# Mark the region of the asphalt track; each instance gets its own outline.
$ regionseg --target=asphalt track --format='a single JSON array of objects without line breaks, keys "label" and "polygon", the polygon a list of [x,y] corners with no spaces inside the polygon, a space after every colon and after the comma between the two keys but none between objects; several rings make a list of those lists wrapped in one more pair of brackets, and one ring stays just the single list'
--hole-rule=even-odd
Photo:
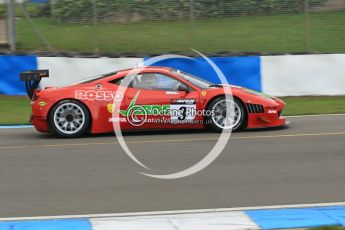
[{"label": "asphalt track", "polygon": [[[288,119],[292,122],[288,128],[246,131],[232,134],[232,138],[219,158],[207,168],[199,173],[186,178],[174,180],[162,180],[150,178],[137,173],[144,170],[130,159],[121,148],[113,135],[100,135],[77,139],[60,139],[50,135],[37,133],[34,129],[0,129],[0,217],[68,215],[174,210],[243,207],[248,206],[275,205],[306,203],[340,202],[345,200],[345,115],[334,116],[292,117]],[[125,138],[135,155],[157,173],[168,173],[187,168],[202,158],[213,146],[219,134],[201,130],[197,131],[173,131],[125,134]]]}]

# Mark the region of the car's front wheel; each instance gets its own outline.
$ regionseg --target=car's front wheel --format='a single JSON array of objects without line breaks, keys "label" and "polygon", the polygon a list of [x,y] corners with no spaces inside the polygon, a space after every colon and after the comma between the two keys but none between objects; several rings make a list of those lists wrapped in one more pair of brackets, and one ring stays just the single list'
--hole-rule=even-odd
[{"label": "car's front wheel", "polygon": [[[244,128],[246,120],[246,112],[241,101],[236,98],[232,100],[226,101],[228,100],[224,97],[219,97],[213,100],[208,106],[207,110],[211,112],[207,119],[210,127],[216,131],[220,132],[224,129],[231,129],[234,131]],[[231,106],[230,107],[228,117],[227,114],[227,105]]]},{"label": "car's front wheel", "polygon": [[85,105],[80,102],[73,100],[65,100],[60,102],[53,106],[49,115],[49,125],[52,131],[59,136],[63,137],[72,138],[79,137],[87,133],[90,123],[90,115],[89,111]]}]

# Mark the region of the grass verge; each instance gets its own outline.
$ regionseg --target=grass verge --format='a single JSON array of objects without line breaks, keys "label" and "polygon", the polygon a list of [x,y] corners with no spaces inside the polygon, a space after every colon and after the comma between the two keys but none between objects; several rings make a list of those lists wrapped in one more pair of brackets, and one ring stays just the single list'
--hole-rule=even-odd
[{"label": "grass verge", "polygon": [[345,230],[345,227],[335,226],[325,226],[323,227],[318,227],[307,229],[310,230]]},{"label": "grass verge", "polygon": [[28,122],[31,110],[30,99],[26,96],[10,96],[0,95],[0,125],[24,124],[29,124],[29,122]]},{"label": "grass verge", "polygon": [[[287,14],[252,16],[242,16],[223,18],[197,19],[193,24],[193,30],[188,20],[164,21],[151,21],[116,23],[101,23],[96,27],[89,24],[75,23],[58,23],[47,17],[34,18],[33,21],[52,46],[52,51],[87,51],[92,52],[96,50],[103,52],[125,52],[144,53],[191,52],[191,48],[203,52],[240,52],[244,51],[259,52],[304,52],[308,51],[319,52],[345,52],[345,28],[343,24],[345,20],[345,11],[337,12],[326,12],[310,13],[310,24],[305,25],[305,16],[301,14]],[[26,19],[19,17],[16,22],[18,48],[22,50],[48,50]]]},{"label": "grass verge", "polygon": [[[296,115],[323,114],[341,114],[345,113],[345,96],[314,96],[312,97],[288,97],[282,98],[287,104],[283,114],[287,116]],[[0,125],[23,124],[29,124],[28,120],[31,111],[31,107],[29,99],[25,96],[10,96],[0,95]]]},{"label": "grass verge", "polygon": [[283,113],[285,116],[300,115],[326,114],[340,114],[345,113],[345,96],[311,96],[307,97],[288,97],[282,98],[286,103],[286,107]]}]

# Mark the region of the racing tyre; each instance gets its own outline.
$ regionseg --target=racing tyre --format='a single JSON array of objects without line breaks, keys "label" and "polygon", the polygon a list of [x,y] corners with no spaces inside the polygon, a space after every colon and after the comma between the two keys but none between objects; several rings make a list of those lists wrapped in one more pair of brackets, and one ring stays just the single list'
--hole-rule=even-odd
[{"label": "racing tyre", "polygon": [[89,111],[85,105],[77,101],[73,100],[64,100],[54,105],[49,115],[49,125],[52,131],[59,136],[67,138],[74,138],[79,137],[87,133],[89,128],[90,122],[91,117]]},{"label": "racing tyre", "polygon": [[232,129],[232,131],[237,131],[243,129],[245,125],[247,115],[242,102],[236,98],[233,98],[233,101],[228,102],[233,109],[230,110],[230,114],[226,121],[226,106],[227,102],[225,96],[214,99],[208,106],[206,110],[211,111],[211,115],[207,116],[209,126],[215,131],[220,132],[224,129]]}]

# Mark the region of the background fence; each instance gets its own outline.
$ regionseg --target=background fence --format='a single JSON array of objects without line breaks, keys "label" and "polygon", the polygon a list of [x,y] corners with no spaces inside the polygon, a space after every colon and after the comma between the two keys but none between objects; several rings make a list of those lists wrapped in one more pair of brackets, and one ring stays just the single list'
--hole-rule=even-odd
[{"label": "background fence", "polygon": [[[153,54],[171,52],[190,52],[191,48],[207,53],[224,52],[257,52],[262,53],[327,52],[345,52],[345,0],[49,0],[35,0],[17,3],[15,7],[16,21],[17,49],[31,51],[67,51],[90,52],[130,53]],[[6,4],[0,4],[0,20],[6,17]]]}]

